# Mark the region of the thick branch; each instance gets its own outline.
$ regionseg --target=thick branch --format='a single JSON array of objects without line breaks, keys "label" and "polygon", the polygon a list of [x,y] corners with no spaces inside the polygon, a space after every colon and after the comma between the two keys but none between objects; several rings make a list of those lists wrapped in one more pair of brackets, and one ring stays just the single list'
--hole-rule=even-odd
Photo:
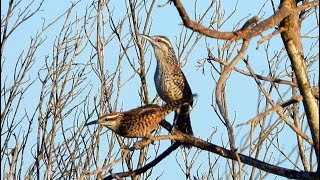
[{"label": "thick branch", "polygon": [[272,15],[272,16],[252,27],[251,28],[241,29],[234,32],[222,32],[209,28],[206,27],[201,24],[195,22],[190,19],[183,5],[180,0],[173,0],[173,2],[176,8],[177,9],[182,20],[184,25],[188,28],[192,30],[200,33],[208,37],[220,39],[230,40],[231,39],[235,40],[240,39],[247,39],[259,35],[264,31],[276,26],[277,25],[286,17],[292,14],[307,8],[313,7],[318,5],[320,1],[315,1],[306,3],[296,8],[292,8],[291,6],[287,5],[281,6],[279,10]]},{"label": "thick branch", "polygon": [[[230,159],[237,160],[237,157],[233,151],[224,148],[210,143],[201,139],[182,133],[178,131],[175,131],[172,136],[166,136],[171,138],[170,139],[178,141],[172,145],[164,152],[154,160],[143,167],[134,171],[131,171],[119,173],[115,173],[103,179],[108,180],[115,178],[127,177],[133,175],[135,175],[146,172],[149,169],[154,166],[182,144],[186,144],[191,145],[200,149],[211,152]],[[270,173],[289,178],[294,179],[315,179],[317,176],[317,174],[313,172],[307,172],[297,171],[277,166],[264,162],[242,154],[237,153],[241,161],[241,162],[257,168]],[[156,138],[153,140],[159,140],[164,138]]]},{"label": "thick branch", "polygon": [[[317,174],[312,172],[304,172],[292,170],[285,168],[277,166],[272,165],[245,155],[238,153],[239,156],[242,163],[252,166],[267,172],[285,177],[295,179],[315,179],[316,176],[317,178]],[[178,132],[177,133],[177,137],[174,139],[184,144],[189,144],[195,147],[218,154],[222,156],[230,159],[237,160],[237,158],[233,151],[228,150],[219,146],[215,145],[200,139]]]},{"label": "thick branch", "polygon": [[[281,34],[281,36],[288,54],[289,58],[291,62],[292,68],[295,74],[299,90],[303,98],[303,102],[304,108],[308,121],[314,144],[315,151],[317,158],[318,166],[320,161],[319,156],[319,111],[317,103],[315,98],[312,94],[312,91],[308,77],[306,64],[304,58],[302,45],[300,35],[300,26],[298,17],[296,14],[292,14],[284,19],[279,26],[285,29]],[[291,6],[292,9],[296,7],[295,1],[289,0],[284,0],[281,2],[281,6]],[[319,172],[319,165],[318,170]]]}]

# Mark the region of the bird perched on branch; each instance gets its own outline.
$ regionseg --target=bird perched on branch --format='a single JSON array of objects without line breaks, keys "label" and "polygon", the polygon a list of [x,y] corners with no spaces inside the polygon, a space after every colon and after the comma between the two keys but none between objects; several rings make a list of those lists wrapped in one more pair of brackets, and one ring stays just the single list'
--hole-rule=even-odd
[{"label": "bird perched on branch", "polygon": [[193,97],[191,97],[169,102],[162,106],[154,104],[150,105],[146,105],[141,107],[124,112],[117,112],[108,114],[101,116],[98,120],[87,123],[86,125],[99,124],[107,127],[119,135],[124,137],[133,138],[144,138],[149,139],[151,136],[151,132],[157,128],[159,123],[163,120],[165,116],[171,112],[177,110],[181,106],[186,103],[188,104],[193,101]]},{"label": "bird perched on branch", "polygon": [[[157,92],[161,99],[167,102],[173,101],[181,99],[186,98],[192,99],[192,92],[190,87],[185,76],[180,68],[173,48],[168,38],[164,36],[153,36],[141,35],[139,36],[147,40],[152,44],[157,62],[156,70],[154,76],[154,81]],[[193,131],[191,126],[190,115],[190,108],[193,104],[193,100],[188,103],[183,105],[175,111],[175,115],[173,124],[175,128],[186,134],[193,135]]]}]

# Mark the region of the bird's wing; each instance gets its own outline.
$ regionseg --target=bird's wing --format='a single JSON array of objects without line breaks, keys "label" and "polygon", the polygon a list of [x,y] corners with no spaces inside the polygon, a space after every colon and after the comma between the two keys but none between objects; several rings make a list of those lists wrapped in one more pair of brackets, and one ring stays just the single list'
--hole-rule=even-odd
[{"label": "bird's wing", "polygon": [[157,109],[161,106],[157,105],[153,104],[154,105],[150,105],[142,106],[140,110],[137,114],[137,116],[141,116],[149,114],[153,114],[157,112]]},{"label": "bird's wing", "polygon": [[156,108],[160,106],[156,104],[149,104],[147,105],[146,105],[139,107],[144,109],[145,108]]},{"label": "bird's wing", "polygon": [[[176,86],[179,87],[179,88],[182,92],[182,94],[190,96],[189,95],[191,96],[191,97],[188,98],[192,98],[192,92],[192,91],[185,76],[184,76],[183,72],[182,72],[176,71],[178,72],[175,72],[174,76],[178,77],[176,79],[175,77],[173,81]],[[190,104],[192,107],[193,102],[191,102]],[[181,80],[181,75],[184,78],[182,79]]]},{"label": "bird's wing", "polygon": [[[172,76],[173,74],[173,81],[175,85],[179,87],[179,88],[184,87],[184,80],[186,83],[186,79],[182,71],[180,71],[182,70],[177,68],[173,73]],[[182,77],[184,78],[181,78]]]},{"label": "bird's wing", "polygon": [[130,116],[140,116],[141,114],[150,113],[155,113],[153,112],[157,110],[154,110],[160,106],[155,104],[149,104],[151,105],[146,105],[130,110],[125,113],[130,114],[132,115]]}]

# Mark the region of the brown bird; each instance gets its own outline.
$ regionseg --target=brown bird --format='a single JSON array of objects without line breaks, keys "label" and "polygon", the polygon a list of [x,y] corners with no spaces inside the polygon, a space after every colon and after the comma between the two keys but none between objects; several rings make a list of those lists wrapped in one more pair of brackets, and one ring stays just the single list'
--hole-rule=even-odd
[{"label": "brown bird", "polygon": [[193,99],[184,98],[179,100],[170,102],[162,106],[154,104],[150,105],[146,105],[141,107],[124,112],[117,112],[108,114],[101,116],[98,120],[87,123],[86,125],[99,124],[107,127],[119,135],[124,137],[133,138],[144,138],[149,139],[151,136],[151,132],[157,128],[159,123],[163,120],[165,116],[171,112],[176,110],[182,105],[186,103],[189,104]]},{"label": "brown bird", "polygon": [[[173,48],[168,38],[160,35],[154,36],[141,35],[139,36],[147,40],[152,44],[157,61],[157,65],[156,70],[154,76],[154,81],[157,92],[161,99],[167,102],[173,101],[185,98],[192,99],[192,92],[190,87],[185,76],[180,68]],[[193,135],[193,131],[191,126],[190,115],[190,108],[194,102],[189,100],[189,103],[183,105],[175,111],[174,124],[177,129],[186,134]]]}]

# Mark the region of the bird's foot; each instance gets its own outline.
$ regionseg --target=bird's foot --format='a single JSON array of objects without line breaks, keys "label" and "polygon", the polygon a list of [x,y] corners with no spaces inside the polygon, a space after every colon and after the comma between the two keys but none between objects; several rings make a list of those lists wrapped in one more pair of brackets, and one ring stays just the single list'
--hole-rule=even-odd
[{"label": "bird's foot", "polygon": [[172,131],[171,129],[171,134],[174,135],[179,131],[178,127],[177,126],[173,126]]}]

